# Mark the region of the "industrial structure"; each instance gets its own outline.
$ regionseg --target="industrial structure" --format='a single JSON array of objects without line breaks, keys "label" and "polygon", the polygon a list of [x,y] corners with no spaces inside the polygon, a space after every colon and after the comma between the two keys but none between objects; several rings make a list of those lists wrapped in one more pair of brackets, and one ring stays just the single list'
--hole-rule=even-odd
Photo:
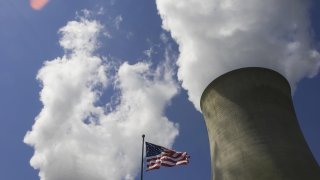
[{"label": "industrial structure", "polygon": [[281,75],[273,70],[255,67],[249,67],[236,70],[227,73],[219,77],[210,83],[203,93],[201,99],[201,107],[205,120],[208,132],[210,144],[212,173],[212,179],[217,180],[320,180],[320,169],[307,144],[300,129],[296,116],[293,105],[290,86],[287,80]]}]

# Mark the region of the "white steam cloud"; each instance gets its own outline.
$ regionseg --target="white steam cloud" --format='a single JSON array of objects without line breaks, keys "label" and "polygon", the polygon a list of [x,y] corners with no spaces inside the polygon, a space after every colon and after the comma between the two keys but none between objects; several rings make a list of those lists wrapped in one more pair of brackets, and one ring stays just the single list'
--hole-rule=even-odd
[{"label": "white steam cloud", "polygon": [[156,0],[159,13],[163,21],[163,28],[171,32],[172,36],[179,45],[180,55],[177,63],[178,67],[178,79],[182,81],[182,85],[188,92],[189,100],[193,102],[196,108],[200,111],[200,96],[207,85],[218,76],[229,71],[243,67],[263,67],[272,69],[277,71],[284,75],[289,81],[292,87],[301,79],[306,76],[312,76],[318,73],[319,67],[319,53],[312,49],[312,43],[310,36],[308,8],[309,2],[305,0],[203,0]]},{"label": "white steam cloud", "polygon": [[[139,63],[132,65],[125,63],[120,66],[116,74],[110,75],[109,69],[113,69],[105,60],[93,54],[98,46],[98,38],[104,28],[99,22],[83,17],[76,21],[71,21],[59,31],[61,35],[60,44],[67,53],[62,57],[46,62],[39,72],[36,78],[42,83],[42,90],[40,94],[43,108],[37,117],[31,131],[26,134],[24,142],[34,147],[35,152],[30,162],[35,169],[39,169],[39,175],[42,180],[131,180],[136,176],[140,166],[141,144],[141,136],[144,132],[148,140],[157,143],[170,147],[178,133],[178,126],[170,121],[164,115],[164,109],[171,99],[178,91],[177,83],[173,80],[171,71],[166,63],[159,65],[156,69],[152,69],[150,63]],[[116,99],[117,104],[113,104],[112,109],[107,110],[107,106],[96,106],[104,90],[113,84],[120,95]]]}]

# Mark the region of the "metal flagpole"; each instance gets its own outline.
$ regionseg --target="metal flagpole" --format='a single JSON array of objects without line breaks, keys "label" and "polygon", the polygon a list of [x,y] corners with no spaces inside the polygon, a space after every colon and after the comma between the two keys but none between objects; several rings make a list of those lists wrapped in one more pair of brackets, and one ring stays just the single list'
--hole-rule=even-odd
[{"label": "metal flagpole", "polygon": [[145,136],[143,133],[142,137],[143,141],[142,139],[142,151],[141,164],[141,180],[143,180],[143,163],[144,149],[144,140]]}]

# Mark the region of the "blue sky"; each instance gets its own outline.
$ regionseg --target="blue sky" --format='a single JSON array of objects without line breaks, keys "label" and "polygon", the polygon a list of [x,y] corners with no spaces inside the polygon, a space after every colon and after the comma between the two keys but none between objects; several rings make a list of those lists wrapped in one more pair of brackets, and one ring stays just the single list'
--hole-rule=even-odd
[{"label": "blue sky", "polygon": [[[97,36],[97,43],[99,47],[94,49],[91,55],[99,57],[97,67],[106,67],[109,84],[106,88],[100,88],[100,81],[92,86],[98,85],[99,91],[91,91],[98,100],[94,101],[94,107],[99,106],[103,107],[110,102],[119,100],[119,90],[123,95],[129,89],[121,78],[121,74],[117,74],[118,68],[123,67],[124,77],[128,74],[128,69],[133,71],[144,67],[133,66],[140,62],[151,65],[146,72],[139,72],[133,75],[146,74],[148,85],[157,89],[156,83],[164,84],[162,88],[167,89],[172,93],[162,94],[165,100],[163,106],[159,106],[164,112],[159,112],[158,117],[170,131],[171,136],[162,141],[157,137],[152,137],[151,133],[147,134],[146,140],[161,142],[181,151],[187,151],[191,156],[191,163],[187,166],[163,169],[145,173],[145,179],[210,179],[210,160],[208,139],[204,122],[202,115],[196,109],[193,103],[189,101],[187,92],[178,80],[176,73],[180,67],[175,66],[179,53],[183,51],[171,36],[170,32],[162,29],[162,20],[158,12],[156,2],[148,0],[117,0],[113,1],[91,0],[64,1],[60,0],[52,0],[41,10],[33,10],[30,6],[28,1],[8,1],[0,0],[0,7],[0,50],[1,54],[0,67],[1,96],[0,107],[1,124],[0,129],[0,179],[16,180],[21,179],[39,179],[39,171],[30,166],[29,162],[34,152],[34,148],[24,143],[24,138],[27,132],[31,130],[36,118],[43,109],[43,105],[39,98],[39,94],[45,85],[40,83],[46,81],[46,70],[43,70],[43,77],[36,79],[39,70],[43,68],[45,61],[55,61],[59,57],[64,57],[72,59],[72,53],[66,51],[78,51],[67,46],[63,48],[59,43],[64,37],[62,33],[58,33],[59,29],[66,27],[69,21],[81,22],[81,17],[99,23],[103,26],[100,30],[102,35]],[[320,162],[320,147],[319,138],[320,126],[319,115],[320,95],[320,76],[316,75],[312,78],[303,78],[297,85],[293,98],[298,119],[305,137],[318,163]],[[311,36],[312,48],[319,49],[320,35],[319,11],[320,3],[314,0],[310,12],[310,17],[312,31],[308,31]],[[176,33],[175,38],[184,43],[183,37],[178,33],[173,25],[169,24],[166,28]],[[169,66],[168,79],[162,76],[158,77],[156,71],[167,72],[166,65]],[[141,147],[140,137],[136,137],[137,142],[129,142]],[[115,111],[115,107],[120,107],[118,102],[114,102],[110,111]],[[169,122],[179,124],[178,128],[170,124],[162,118],[167,118]],[[41,137],[36,137],[30,141],[37,143]],[[89,163],[81,166],[91,168],[93,164]],[[108,121],[113,117],[100,116]],[[135,165],[128,172],[136,172]],[[86,16],[84,10],[91,11],[90,15]],[[99,167],[108,171],[108,164],[104,167]],[[139,161],[129,163],[136,164],[139,168]],[[164,134],[168,131],[161,131],[158,135]],[[45,146],[45,143],[39,143],[39,147]],[[39,165],[45,169],[51,166]],[[122,66],[126,61],[130,66]],[[81,146],[87,142],[77,142]],[[134,147],[124,144],[128,149]],[[56,92],[53,97],[60,97]],[[106,137],[106,142],[113,142]],[[160,14],[166,14],[165,9]],[[63,139],[56,138],[57,142]],[[133,112],[134,117],[139,117]],[[46,169],[45,173],[51,174]],[[99,148],[105,148],[102,144]],[[178,129],[179,135],[175,134]],[[92,72],[96,72],[93,67]]]}]

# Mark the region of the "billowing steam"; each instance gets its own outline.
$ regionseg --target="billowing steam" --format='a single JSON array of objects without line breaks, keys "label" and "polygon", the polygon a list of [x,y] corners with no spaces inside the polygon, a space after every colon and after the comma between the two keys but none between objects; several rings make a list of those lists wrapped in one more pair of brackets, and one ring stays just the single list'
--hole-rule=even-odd
[{"label": "billowing steam", "polygon": [[200,97],[205,87],[213,80],[220,75],[226,72],[243,67],[264,67],[273,69],[284,75],[290,81],[292,88],[301,79],[306,76],[312,76],[319,72],[319,53],[312,49],[312,43],[310,39],[310,35],[308,9],[308,0],[243,0],[239,1],[235,0],[156,0],[159,13],[163,21],[163,28],[171,32],[173,37],[179,45],[180,55],[177,64],[179,66],[178,73],[178,77],[182,82],[182,86],[188,91],[189,97],[199,111]]},{"label": "billowing steam", "polygon": [[[64,56],[46,62],[39,72],[36,78],[42,83],[42,90],[40,94],[43,107],[32,128],[25,136],[24,142],[34,147],[35,152],[30,162],[33,167],[39,170],[39,175],[42,180],[133,180],[138,173],[141,151],[141,136],[144,132],[150,141],[170,147],[178,133],[178,126],[171,122],[163,115],[164,109],[171,99],[178,91],[176,83],[172,78],[173,74],[166,63],[159,65],[156,69],[152,69],[149,63],[139,63],[132,65],[123,63],[115,74],[110,73],[111,66],[104,60],[94,54],[98,44],[97,39],[103,28],[99,22],[82,17],[77,21],[71,21],[59,31],[61,35],[60,44],[66,52]],[[101,96],[104,89],[113,84],[120,95],[115,98],[116,103],[109,106],[98,106],[97,103]]]}]

